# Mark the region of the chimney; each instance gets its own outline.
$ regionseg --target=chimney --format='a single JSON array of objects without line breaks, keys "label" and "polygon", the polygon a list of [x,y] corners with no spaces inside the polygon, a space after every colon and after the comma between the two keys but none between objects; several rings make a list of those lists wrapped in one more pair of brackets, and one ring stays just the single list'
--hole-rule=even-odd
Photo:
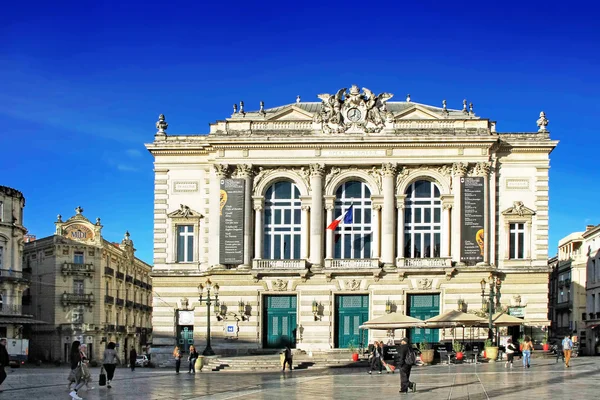
[{"label": "chimney", "polygon": [[595,228],[595,225],[586,225],[586,232],[587,232]]}]

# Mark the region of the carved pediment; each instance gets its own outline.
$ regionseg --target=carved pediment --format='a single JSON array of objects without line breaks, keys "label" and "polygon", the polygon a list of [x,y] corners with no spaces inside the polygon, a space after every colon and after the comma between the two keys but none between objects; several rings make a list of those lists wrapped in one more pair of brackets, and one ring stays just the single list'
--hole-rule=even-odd
[{"label": "carved pediment", "polygon": [[293,105],[284,108],[270,116],[269,115],[268,121],[284,121],[288,120],[299,121],[312,121],[313,117],[313,114],[299,107]]},{"label": "carved pediment", "polygon": [[204,218],[204,216],[198,212],[192,209],[185,205],[181,204],[180,203],[180,208],[168,214],[168,217],[172,218],[197,219]]},{"label": "carved pediment", "polygon": [[524,206],[523,202],[519,201],[515,201],[512,206],[501,213],[505,216],[528,217],[535,215],[535,211],[529,208]]},{"label": "carved pediment", "polygon": [[395,115],[395,120],[436,120],[441,119],[441,116],[436,114],[429,110],[416,104],[409,108]]}]

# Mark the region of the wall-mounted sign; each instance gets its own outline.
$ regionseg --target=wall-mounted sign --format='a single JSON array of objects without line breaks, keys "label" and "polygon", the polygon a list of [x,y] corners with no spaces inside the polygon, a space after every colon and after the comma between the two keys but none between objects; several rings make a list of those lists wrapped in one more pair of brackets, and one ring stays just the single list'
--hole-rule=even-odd
[{"label": "wall-mounted sign", "polygon": [[508,310],[509,315],[519,318],[524,318],[525,316],[525,311],[524,307],[509,307]]},{"label": "wall-mounted sign", "polygon": [[221,179],[220,184],[220,263],[226,265],[237,265],[243,263],[244,251],[244,209],[245,181],[242,179]]},{"label": "wall-mounted sign", "polygon": [[179,310],[178,313],[178,325],[186,325],[184,326],[194,325],[194,311],[184,310]]},{"label": "wall-mounted sign", "polygon": [[238,332],[238,327],[237,322],[226,322],[224,327],[225,335],[230,337],[233,336],[237,336]]},{"label": "wall-mounted sign", "polygon": [[479,262],[483,261],[485,241],[484,222],[484,177],[461,177],[462,211],[463,218],[461,226],[461,261],[468,265],[474,265]]},{"label": "wall-mounted sign", "polygon": [[93,240],[94,236],[94,232],[86,226],[81,224],[74,224],[68,226],[64,228],[63,232],[65,237],[69,239],[82,241]]}]

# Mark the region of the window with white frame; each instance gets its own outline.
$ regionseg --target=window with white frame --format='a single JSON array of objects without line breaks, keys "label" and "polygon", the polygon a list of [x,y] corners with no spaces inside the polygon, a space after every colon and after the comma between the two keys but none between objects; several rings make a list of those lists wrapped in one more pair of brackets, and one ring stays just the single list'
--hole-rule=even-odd
[{"label": "window with white frame", "polygon": [[442,226],[441,220],[442,204],[440,197],[440,191],[438,187],[435,183],[424,180],[420,180],[410,184],[406,191],[405,208],[404,231],[405,241],[404,239],[405,248],[398,254],[403,254],[407,258],[429,258],[440,257],[441,238]]},{"label": "window with white frame", "polygon": [[275,183],[268,188],[265,194],[265,201],[264,224],[263,232],[264,238],[263,258],[272,260],[281,259],[300,259],[301,235],[301,210],[300,191],[294,183],[287,181],[281,181]]},{"label": "window with white frame", "polygon": [[177,225],[177,262],[193,262],[194,233],[194,225]]},{"label": "window with white frame", "polygon": [[525,249],[525,223],[510,223],[509,226],[509,259],[524,259]]},{"label": "window with white frame", "polygon": [[[334,230],[334,259],[366,259],[371,258],[372,230],[372,213],[371,192],[366,183],[359,181],[349,181],[342,184],[337,188],[334,211],[334,218],[342,217],[352,206],[351,215],[351,223],[343,222]],[[327,221],[328,224],[332,221]]]},{"label": "window with white frame", "polygon": [[76,251],[75,253],[74,251],[74,263],[77,264],[83,264],[84,262],[84,253],[80,251]]},{"label": "window with white frame", "polygon": [[84,280],[74,279],[73,282],[73,293],[76,294],[83,295],[84,293]]}]

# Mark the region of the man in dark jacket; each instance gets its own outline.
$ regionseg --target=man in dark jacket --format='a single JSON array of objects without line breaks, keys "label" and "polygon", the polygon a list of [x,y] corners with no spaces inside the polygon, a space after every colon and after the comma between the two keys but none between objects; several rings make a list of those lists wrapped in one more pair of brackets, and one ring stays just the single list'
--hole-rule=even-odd
[{"label": "man in dark jacket", "polygon": [[134,371],[135,369],[137,357],[137,353],[134,347],[132,345],[129,355],[129,359],[131,371]]},{"label": "man in dark jacket", "polygon": [[409,354],[409,352],[413,352],[408,340],[406,337],[401,339],[401,345],[399,346],[397,363],[400,370],[400,376],[401,382],[400,393],[408,393],[409,388],[414,392],[416,392],[416,384],[409,381],[412,365],[413,364],[407,363],[407,357]]},{"label": "man in dark jacket", "polygon": [[7,375],[4,368],[9,365],[9,356],[8,352],[6,348],[7,344],[7,340],[6,339],[2,339],[1,341],[0,339],[0,385],[3,383],[7,376]]},{"label": "man in dark jacket", "polygon": [[292,369],[292,351],[289,345],[286,345],[284,352],[284,358],[283,367],[282,371],[286,371],[285,370],[286,363],[288,365],[290,372]]}]

